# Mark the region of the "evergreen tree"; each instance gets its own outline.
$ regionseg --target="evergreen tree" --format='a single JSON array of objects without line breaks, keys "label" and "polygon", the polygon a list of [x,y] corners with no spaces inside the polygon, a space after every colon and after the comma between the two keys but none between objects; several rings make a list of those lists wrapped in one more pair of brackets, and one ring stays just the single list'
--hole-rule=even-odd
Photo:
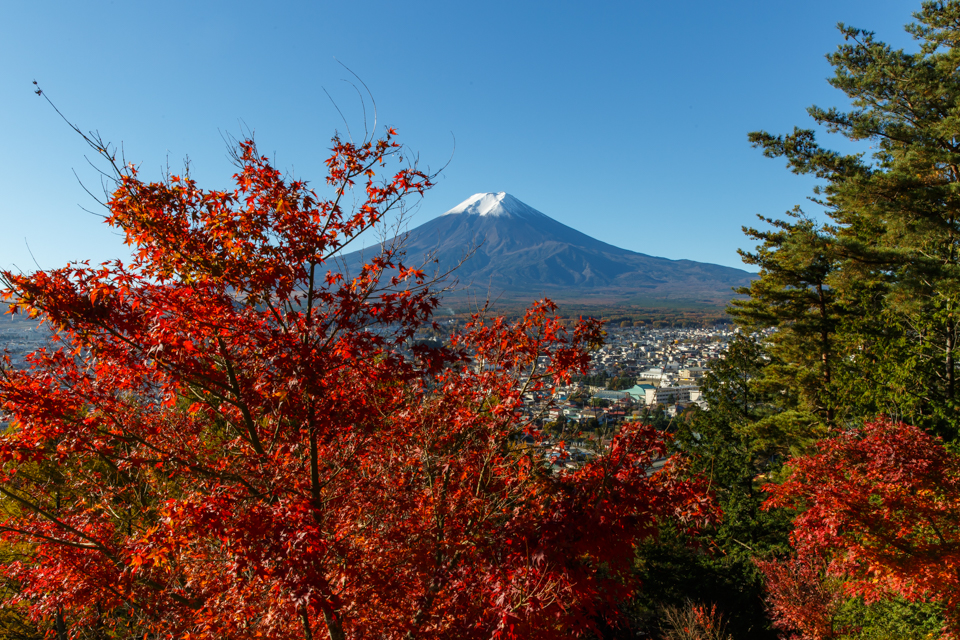
[{"label": "evergreen tree", "polygon": [[[925,2],[907,29],[919,43],[917,52],[906,52],[876,40],[873,33],[840,24],[845,43],[828,58],[836,72],[830,84],[846,93],[851,109],[810,107],[809,114],[829,132],[870,147],[870,153],[842,154],[820,147],[812,130],[795,129],[790,135],[751,134],[750,140],[770,157],[785,157],[791,170],[821,179],[813,200],[825,208],[831,224],[819,225],[796,211],[790,221],[763,219],[773,227],[771,231],[744,230],[761,245],[743,258],[761,268],[760,276],[731,311],[744,328],[775,328],[765,344],[771,364],[754,371],[753,388],[765,391],[779,408],[746,428],[717,416],[718,428],[708,430],[709,421],[698,425],[693,446],[731,452],[728,459],[737,460],[735,434],[752,436],[753,447],[764,444],[764,437],[782,438],[780,449],[801,454],[799,435],[820,436],[819,426],[837,427],[828,443],[841,437],[878,443],[877,468],[891,475],[890,490],[909,499],[942,494],[943,482],[934,491],[911,491],[905,484],[913,469],[930,470],[878,438],[850,436],[865,419],[882,413],[913,423],[953,441],[940,456],[954,466],[960,399],[957,376],[957,313],[960,309],[960,46],[960,0]],[[855,577],[834,569],[830,579],[835,583],[840,624],[829,638],[927,637],[951,611],[938,608],[956,595],[930,591],[922,598],[895,599],[893,590],[878,601],[851,599]],[[790,463],[793,468],[808,461],[810,493],[823,485],[850,477],[855,459],[830,470],[805,455]],[[855,498],[852,520],[830,517],[823,526],[843,533],[871,507],[890,503],[874,487]],[[808,491],[791,505],[799,510],[792,541],[817,538],[809,522],[813,500]],[[892,564],[907,572],[921,568],[915,556],[900,562],[870,561],[870,585]],[[872,549],[887,544],[882,536],[854,535]],[[829,560],[841,562],[851,554],[824,545]],[[893,426],[888,435],[892,441],[910,429],[907,425],[880,421]],[[719,490],[727,519],[746,512],[727,512],[733,502]],[[777,529],[756,516],[750,522],[770,534]],[[793,420],[802,426],[791,429],[763,429],[764,425],[786,424]],[[934,564],[952,570],[953,562],[941,555]],[[919,445],[904,450],[922,458],[927,452]],[[850,491],[827,490],[826,495],[849,497]],[[802,427],[803,416],[821,422]],[[719,529],[713,540],[722,545],[723,534]]]},{"label": "evergreen tree", "polygon": [[844,328],[845,355],[858,371],[871,370],[873,392],[860,393],[865,410],[890,408],[951,438],[956,435],[957,399],[957,313],[960,308],[960,111],[960,1],[925,2],[907,29],[919,43],[919,52],[909,53],[876,40],[873,33],[840,24],[845,43],[828,58],[836,72],[830,83],[845,93],[854,108],[848,111],[811,107],[808,111],[818,124],[853,141],[869,143],[873,154],[844,155],[819,147],[811,130],[795,129],[791,135],[775,136],[762,132],[751,134],[751,140],[769,156],[785,156],[792,170],[825,179],[817,194],[833,219],[840,263],[828,281],[854,317]]},{"label": "evergreen tree", "polygon": [[793,421],[801,414],[803,424],[832,423],[836,413],[831,390],[836,360],[835,335],[838,318],[836,295],[828,280],[837,267],[831,229],[816,223],[797,208],[788,214],[795,222],[760,217],[774,229],[765,231],[744,227],[746,236],[761,243],[754,252],[740,251],[743,262],[760,267],[759,278],[737,292],[750,297],[733,301],[729,312],[746,330],[777,329],[767,338],[769,351],[781,364],[764,368],[768,386],[794,390]]}]

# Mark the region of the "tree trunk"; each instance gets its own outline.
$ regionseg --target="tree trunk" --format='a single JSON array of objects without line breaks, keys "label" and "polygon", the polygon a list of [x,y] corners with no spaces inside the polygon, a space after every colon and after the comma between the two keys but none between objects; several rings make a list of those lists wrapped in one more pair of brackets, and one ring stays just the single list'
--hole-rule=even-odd
[{"label": "tree trunk", "polygon": [[946,382],[947,383],[946,396],[948,402],[953,403],[955,392],[955,364],[954,360],[955,338],[955,323],[952,317],[947,319],[946,346],[945,350]]},{"label": "tree trunk", "polygon": [[346,636],[341,622],[328,607],[324,606],[322,609],[325,623],[327,628],[330,640],[346,640]]},{"label": "tree trunk", "polygon": [[818,302],[821,331],[820,329],[821,348],[822,376],[827,403],[826,412],[827,421],[832,424],[834,420],[834,411],[832,399],[830,396],[829,386],[831,382],[831,359],[832,351],[830,343],[830,333],[828,327],[828,314],[823,283],[817,284]]},{"label": "tree trunk", "polygon": [[55,621],[57,640],[67,640],[67,637],[64,619],[62,614],[62,610],[58,609],[55,617]]},{"label": "tree trunk", "polygon": [[304,631],[305,640],[313,640],[313,635],[310,621],[309,616],[308,608],[305,606],[301,606],[300,611],[300,616]]}]

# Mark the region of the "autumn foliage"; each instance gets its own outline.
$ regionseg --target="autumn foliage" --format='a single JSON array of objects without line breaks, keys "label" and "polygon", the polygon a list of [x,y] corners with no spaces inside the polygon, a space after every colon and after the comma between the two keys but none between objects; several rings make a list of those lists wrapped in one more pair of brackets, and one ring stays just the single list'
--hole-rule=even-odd
[{"label": "autumn foliage", "polygon": [[539,302],[516,324],[480,315],[439,349],[412,342],[420,328],[433,327],[438,298],[424,269],[406,265],[395,247],[386,247],[356,274],[340,273],[334,255],[361,232],[382,223],[386,213],[431,187],[431,176],[410,166],[389,170],[399,151],[392,129],[383,139],[356,144],[334,138],[325,200],[302,181],[286,179],[249,141],[240,144],[234,190],[203,190],[187,175],[146,183],[132,166],[118,168],[107,221],[125,234],[134,259],[27,274],[4,273],[11,312],[32,314],[56,330],[61,346],[32,354],[27,370],[2,369],[0,401],[11,425],[0,437],[2,536],[29,551],[3,569],[35,619],[60,619],[73,637],[89,632],[169,638],[560,638],[586,635],[637,587],[630,572],[634,542],[652,536],[664,517],[692,527],[711,514],[705,490],[670,467],[651,475],[649,467],[666,449],[661,435],[641,425],[624,430],[600,457],[578,469],[553,474],[543,463],[540,431],[521,419],[522,393],[548,387],[585,369],[601,329],[589,320],[568,331],[551,317],[552,302]]},{"label": "autumn foliage", "polygon": [[771,619],[775,627],[787,632],[792,640],[830,640],[840,637],[842,631],[836,623],[837,614],[844,598],[840,590],[838,580],[827,575],[825,560],[816,555],[805,554],[784,559],[754,560],[764,575],[768,594],[767,603]]},{"label": "autumn foliage", "polygon": [[859,595],[869,603],[895,594],[909,600],[934,600],[942,603],[952,634],[960,628],[960,461],[947,451],[940,439],[912,426],[885,419],[843,432],[820,443],[818,453],[790,461],[788,480],[781,485],[770,485],[769,507],[786,506],[800,509],[791,538],[798,555],[789,567],[778,567],[776,563],[764,563],[774,616],[788,628],[809,630],[802,638],[829,638],[825,625],[837,597],[822,585],[827,575],[842,579],[838,587],[846,596]]}]

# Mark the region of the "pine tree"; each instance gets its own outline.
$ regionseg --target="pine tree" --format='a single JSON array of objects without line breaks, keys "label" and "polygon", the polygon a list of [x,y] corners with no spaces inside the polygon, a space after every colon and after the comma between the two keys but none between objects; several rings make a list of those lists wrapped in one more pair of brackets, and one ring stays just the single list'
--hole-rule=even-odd
[{"label": "pine tree", "polygon": [[836,410],[831,391],[836,356],[835,339],[838,317],[836,294],[828,282],[836,267],[831,229],[816,223],[797,209],[788,213],[796,222],[760,217],[774,229],[765,231],[744,227],[745,235],[761,243],[755,252],[740,251],[743,262],[760,267],[760,277],[737,292],[750,296],[746,299],[733,301],[729,311],[741,326],[750,329],[777,329],[767,339],[769,351],[781,364],[765,368],[767,386],[794,389],[795,405],[789,408],[804,415],[804,423],[833,423]]},{"label": "pine tree", "polygon": [[[828,282],[857,319],[847,325],[844,343],[850,351],[844,355],[860,369],[885,361],[871,370],[884,375],[873,379],[874,386],[900,388],[903,398],[868,393],[865,404],[872,408],[889,407],[940,432],[953,435],[957,408],[957,315],[960,305],[960,121],[960,1],[925,2],[907,29],[919,43],[919,51],[911,54],[878,41],[870,31],[839,25],[846,42],[828,57],[836,72],[830,83],[845,93],[853,107],[850,111],[812,106],[808,111],[818,124],[853,141],[870,143],[872,154],[843,155],[818,146],[813,131],[797,129],[785,137],[759,132],[749,138],[770,157],[785,156],[794,172],[813,175],[826,181],[816,192],[836,225],[839,266]],[[887,350],[892,345],[898,361],[892,368]]]}]

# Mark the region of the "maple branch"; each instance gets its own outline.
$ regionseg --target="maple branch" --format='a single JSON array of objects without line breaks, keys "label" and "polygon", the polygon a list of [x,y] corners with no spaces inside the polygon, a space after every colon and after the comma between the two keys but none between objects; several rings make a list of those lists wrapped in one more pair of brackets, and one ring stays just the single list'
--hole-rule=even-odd
[{"label": "maple branch", "polygon": [[[237,482],[250,491],[252,496],[262,496],[266,493],[257,489],[241,476],[236,474],[218,472],[196,462],[189,462],[180,456],[159,446],[140,436],[127,431],[123,437],[147,448],[159,456],[158,461],[170,461],[186,469],[214,479]],[[107,435],[114,435],[107,431],[98,428],[99,433]],[[148,464],[154,461],[147,460]]]},{"label": "maple branch", "polygon": [[289,328],[277,309],[276,308],[271,301],[269,296],[265,299],[265,303],[268,309],[274,317],[278,324],[283,330],[285,334],[289,336]]},{"label": "maple branch", "polygon": [[405,635],[405,640],[414,640],[416,632],[422,625],[433,606],[440,592],[447,580],[440,577],[441,569],[447,578],[455,568],[462,554],[462,550],[457,550],[450,559],[447,567],[443,568],[442,552],[438,547],[435,557],[435,567],[431,577],[430,582],[410,623],[411,627]]},{"label": "maple branch", "polygon": [[307,308],[306,319],[307,327],[311,327],[313,323],[313,319],[312,315],[315,291],[315,273],[317,264],[310,260],[307,299]]},{"label": "maple branch", "polygon": [[21,505],[42,516],[52,523],[64,530],[75,535],[80,538],[88,541],[91,546],[82,548],[96,549],[115,562],[119,562],[116,556],[101,542],[85,534],[81,531],[64,522],[48,511],[0,485],[0,494],[6,496]]},{"label": "maple branch", "polygon": [[[242,403],[238,393],[236,402],[228,397],[217,392],[209,386],[200,382],[201,380],[227,390],[234,390],[211,378],[194,374],[191,384],[194,384],[218,399],[237,407],[242,412],[246,411],[245,418],[249,418],[249,412]],[[104,320],[100,321],[88,321],[92,327],[104,330],[110,335],[140,353],[147,354],[149,350],[125,336]],[[176,369],[157,354],[155,352],[152,356],[153,361],[166,369],[168,373],[177,374]],[[38,308],[45,313],[49,314],[50,310],[41,304]],[[222,340],[218,339],[222,348]],[[255,429],[253,434],[256,438]],[[229,361],[226,366],[230,366]]]},{"label": "maple branch", "polygon": [[71,547],[83,550],[99,550],[98,546],[92,543],[83,543],[52,537],[44,534],[0,524],[0,531],[15,533],[57,544]]},{"label": "maple branch", "polygon": [[319,469],[319,457],[317,436],[314,423],[315,417],[313,406],[311,406],[308,415],[309,458],[310,472],[310,486],[311,496],[314,507],[313,515],[318,524],[320,524],[320,514],[318,510],[321,504]]},{"label": "maple branch", "polygon": [[218,335],[217,342],[224,360],[228,376],[232,386],[232,390],[236,398],[235,406],[241,411],[247,431],[249,435],[249,441],[256,453],[262,456],[267,455],[259,440],[255,423],[248,407],[246,403],[243,399],[239,381],[234,370],[227,348],[222,338]]}]

